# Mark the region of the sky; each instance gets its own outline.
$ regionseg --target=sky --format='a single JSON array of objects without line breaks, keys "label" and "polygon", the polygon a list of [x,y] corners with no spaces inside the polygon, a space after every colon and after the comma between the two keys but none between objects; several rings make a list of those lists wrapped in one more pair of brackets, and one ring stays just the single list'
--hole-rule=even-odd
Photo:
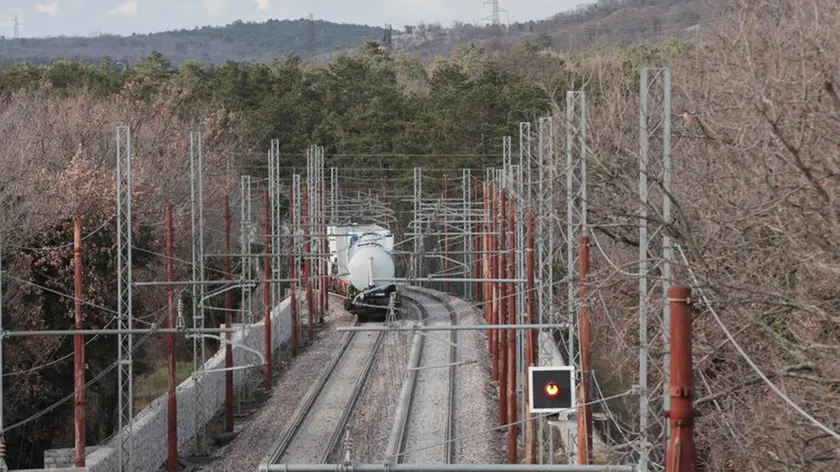
[{"label": "sky", "polygon": [[[456,21],[481,24],[491,13],[491,5],[485,0],[0,0],[0,34],[13,37],[13,20],[16,14],[21,24],[20,33],[22,37],[67,36],[90,36],[98,34],[118,34],[145,33],[209,25],[224,25],[239,19],[246,21],[265,21],[269,19],[299,19],[311,13],[318,19],[340,22],[379,25],[389,24],[400,30],[404,25],[438,21],[446,27]],[[500,0],[503,22],[537,20],[594,0]]]}]

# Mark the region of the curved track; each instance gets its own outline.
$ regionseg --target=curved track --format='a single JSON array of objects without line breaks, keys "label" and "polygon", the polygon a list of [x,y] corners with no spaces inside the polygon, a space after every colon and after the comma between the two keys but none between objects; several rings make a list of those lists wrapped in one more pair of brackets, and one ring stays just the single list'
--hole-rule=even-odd
[{"label": "curved track", "polygon": [[[324,371],[302,400],[279,440],[272,449],[270,454],[263,460],[262,464],[305,463],[325,463],[343,436],[345,429],[351,418],[358,400],[371,373],[384,336],[384,332],[347,332],[340,347]],[[381,326],[381,323],[365,323],[365,325]]]},{"label": "curved track", "polygon": [[[408,375],[402,391],[398,412],[387,449],[386,456],[390,463],[404,463],[449,464],[454,462],[455,412],[455,398],[457,386],[457,331],[427,331],[415,335],[408,368]],[[403,298],[419,308],[421,321],[428,326],[450,326],[458,322],[454,309],[442,298],[424,291],[405,288]]]}]

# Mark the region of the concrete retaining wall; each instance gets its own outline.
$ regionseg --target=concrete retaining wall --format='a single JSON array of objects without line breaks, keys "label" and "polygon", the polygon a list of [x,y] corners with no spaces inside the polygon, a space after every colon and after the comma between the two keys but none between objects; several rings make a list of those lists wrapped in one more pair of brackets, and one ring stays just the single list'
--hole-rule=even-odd
[{"label": "concrete retaining wall", "polygon": [[[147,408],[137,414],[132,425],[134,448],[133,461],[135,472],[152,472],[158,470],[167,459],[167,422],[166,393],[151,402]],[[180,384],[176,390],[177,403],[179,455],[186,456],[193,453],[196,428],[196,412],[198,408],[195,391],[197,378],[191,377]],[[264,349],[264,323],[260,321],[249,326],[237,324],[233,326],[239,329],[233,336],[233,362],[235,367],[250,364],[261,364],[261,358],[254,353],[236,346],[243,345],[262,353]],[[202,388],[201,421],[205,423],[224,407],[225,393],[225,372],[221,371],[200,375],[197,380]],[[101,445],[87,447],[87,469],[91,472],[112,472],[119,469],[119,458],[120,438],[116,437]],[[290,299],[287,298],[272,310],[272,347],[275,351],[290,339]],[[45,465],[48,468],[71,467],[75,450],[69,448],[44,451]],[[254,368],[234,371],[234,383],[236,389],[255,377],[261,378],[262,366]],[[222,349],[205,363],[204,370],[211,371],[224,368],[224,350]]]}]

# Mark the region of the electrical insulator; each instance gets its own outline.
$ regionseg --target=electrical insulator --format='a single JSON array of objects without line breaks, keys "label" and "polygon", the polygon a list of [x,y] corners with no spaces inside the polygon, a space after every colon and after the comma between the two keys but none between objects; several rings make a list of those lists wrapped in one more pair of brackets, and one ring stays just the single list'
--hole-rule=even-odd
[{"label": "electrical insulator", "polygon": [[185,329],[185,322],[183,314],[183,301],[181,297],[178,297],[177,302],[177,315],[176,328],[180,330]]}]

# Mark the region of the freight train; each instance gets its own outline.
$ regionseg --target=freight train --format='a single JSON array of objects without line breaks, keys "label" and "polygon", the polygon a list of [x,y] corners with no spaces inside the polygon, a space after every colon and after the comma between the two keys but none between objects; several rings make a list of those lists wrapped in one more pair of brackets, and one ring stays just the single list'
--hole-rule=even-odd
[{"label": "freight train", "polygon": [[373,319],[383,320],[387,317],[391,295],[394,294],[396,309],[401,305],[400,295],[394,280],[396,268],[393,256],[394,239],[392,231],[379,225],[368,225],[353,224],[344,226],[333,226],[328,228],[329,242],[329,254],[328,268],[330,276],[330,290],[344,296],[344,308],[349,312],[354,314],[363,322]]}]

